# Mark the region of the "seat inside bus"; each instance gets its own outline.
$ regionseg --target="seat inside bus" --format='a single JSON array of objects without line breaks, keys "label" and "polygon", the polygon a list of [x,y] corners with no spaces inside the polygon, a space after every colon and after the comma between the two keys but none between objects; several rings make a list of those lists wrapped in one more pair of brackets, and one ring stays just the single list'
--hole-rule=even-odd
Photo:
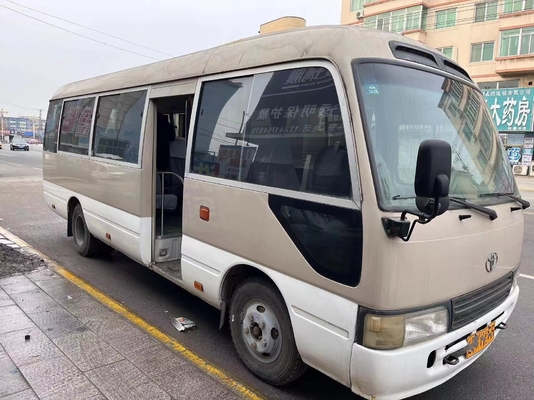
[{"label": "seat inside bus", "polygon": [[[191,96],[178,96],[157,99],[154,101],[157,111],[156,132],[156,219],[157,235],[174,236],[181,235],[182,230],[183,180],[185,176],[185,164],[188,122],[185,117],[190,114]],[[163,228],[161,225],[163,220]]]},{"label": "seat inside bus", "polygon": [[247,182],[298,191],[303,191],[333,196],[349,197],[351,192],[348,166],[348,155],[344,136],[330,137],[315,138],[312,145],[308,140],[308,148],[304,149],[301,141],[285,137],[274,142],[262,144],[260,140],[254,143],[258,146],[258,150],[248,175]]}]

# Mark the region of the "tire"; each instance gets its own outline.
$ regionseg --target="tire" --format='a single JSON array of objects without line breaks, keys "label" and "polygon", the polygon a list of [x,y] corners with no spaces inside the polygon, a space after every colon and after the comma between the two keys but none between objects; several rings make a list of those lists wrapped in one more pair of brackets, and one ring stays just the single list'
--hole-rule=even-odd
[{"label": "tire", "polygon": [[74,245],[78,253],[84,257],[93,257],[99,253],[100,245],[100,241],[91,234],[88,229],[86,224],[81,205],[77,204],[74,209],[72,216],[72,232]]},{"label": "tire", "polygon": [[[285,304],[275,286],[264,278],[249,278],[241,283],[233,293],[230,306],[230,327],[233,341],[240,358],[248,369],[261,379],[274,386],[281,386],[286,385],[298,379],[308,368],[299,355],[296,345],[289,315]],[[258,349],[269,350],[261,353]]]}]

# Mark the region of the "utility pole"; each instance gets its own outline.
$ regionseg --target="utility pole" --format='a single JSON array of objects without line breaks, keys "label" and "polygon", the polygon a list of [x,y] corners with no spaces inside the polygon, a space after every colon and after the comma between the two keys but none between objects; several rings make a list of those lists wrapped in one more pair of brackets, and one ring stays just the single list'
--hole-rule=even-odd
[{"label": "utility pole", "polygon": [[41,127],[42,127],[42,109],[39,109],[39,122],[38,129],[40,133],[40,140],[44,140],[44,133]]},{"label": "utility pole", "polygon": [[1,142],[4,142],[4,114],[7,114],[7,111],[4,111],[3,109],[1,110],[0,111],[1,129]]}]

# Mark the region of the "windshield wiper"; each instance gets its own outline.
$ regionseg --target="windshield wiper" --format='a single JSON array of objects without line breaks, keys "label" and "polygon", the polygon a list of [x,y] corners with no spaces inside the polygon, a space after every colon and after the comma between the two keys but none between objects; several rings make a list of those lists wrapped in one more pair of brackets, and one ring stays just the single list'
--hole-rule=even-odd
[{"label": "windshield wiper", "polygon": [[[472,209],[489,216],[491,220],[495,220],[498,216],[496,212],[489,208],[470,203],[465,201],[465,198],[455,197],[453,196],[448,198],[450,201],[464,206],[470,209]],[[395,195],[397,196],[393,196],[392,200],[410,199],[414,199],[417,197],[413,196],[404,197],[400,195]]]},{"label": "windshield wiper", "polygon": [[396,195],[392,197],[392,200],[402,200],[413,199],[417,198],[415,196],[411,196],[405,197],[401,195]]},{"label": "windshield wiper", "polygon": [[499,192],[497,193],[488,193],[480,194],[479,197],[499,197],[504,196],[509,198],[517,202],[521,205],[523,209],[526,209],[530,207],[530,202],[529,202],[518,197],[510,193]]},{"label": "windshield wiper", "polygon": [[[392,200],[401,200],[416,199],[416,196],[410,196],[404,197],[400,195],[396,195],[392,197]],[[465,198],[455,197],[456,199],[464,201],[466,200]]]},{"label": "windshield wiper", "polygon": [[457,197],[449,197],[450,201],[464,206],[470,209],[472,209],[489,216],[492,221],[496,219],[498,217],[497,213],[493,210],[489,208],[470,203],[467,202]]}]

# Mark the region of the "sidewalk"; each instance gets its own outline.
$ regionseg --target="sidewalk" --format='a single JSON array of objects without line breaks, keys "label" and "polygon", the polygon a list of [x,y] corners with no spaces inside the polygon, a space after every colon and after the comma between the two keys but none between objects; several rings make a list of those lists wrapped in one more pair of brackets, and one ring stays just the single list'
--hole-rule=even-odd
[{"label": "sidewalk", "polygon": [[[71,400],[78,399],[237,399],[242,398],[226,384],[211,377],[185,357],[156,340],[149,334],[107,307],[78,287],[49,268],[43,266],[36,271],[0,279],[0,400],[59,399]],[[0,242],[14,248],[18,246],[0,235]],[[0,251],[6,253],[5,247],[0,246]]]},{"label": "sidewalk", "polygon": [[516,181],[520,191],[533,192],[534,192],[534,177],[516,175],[515,178]]}]

